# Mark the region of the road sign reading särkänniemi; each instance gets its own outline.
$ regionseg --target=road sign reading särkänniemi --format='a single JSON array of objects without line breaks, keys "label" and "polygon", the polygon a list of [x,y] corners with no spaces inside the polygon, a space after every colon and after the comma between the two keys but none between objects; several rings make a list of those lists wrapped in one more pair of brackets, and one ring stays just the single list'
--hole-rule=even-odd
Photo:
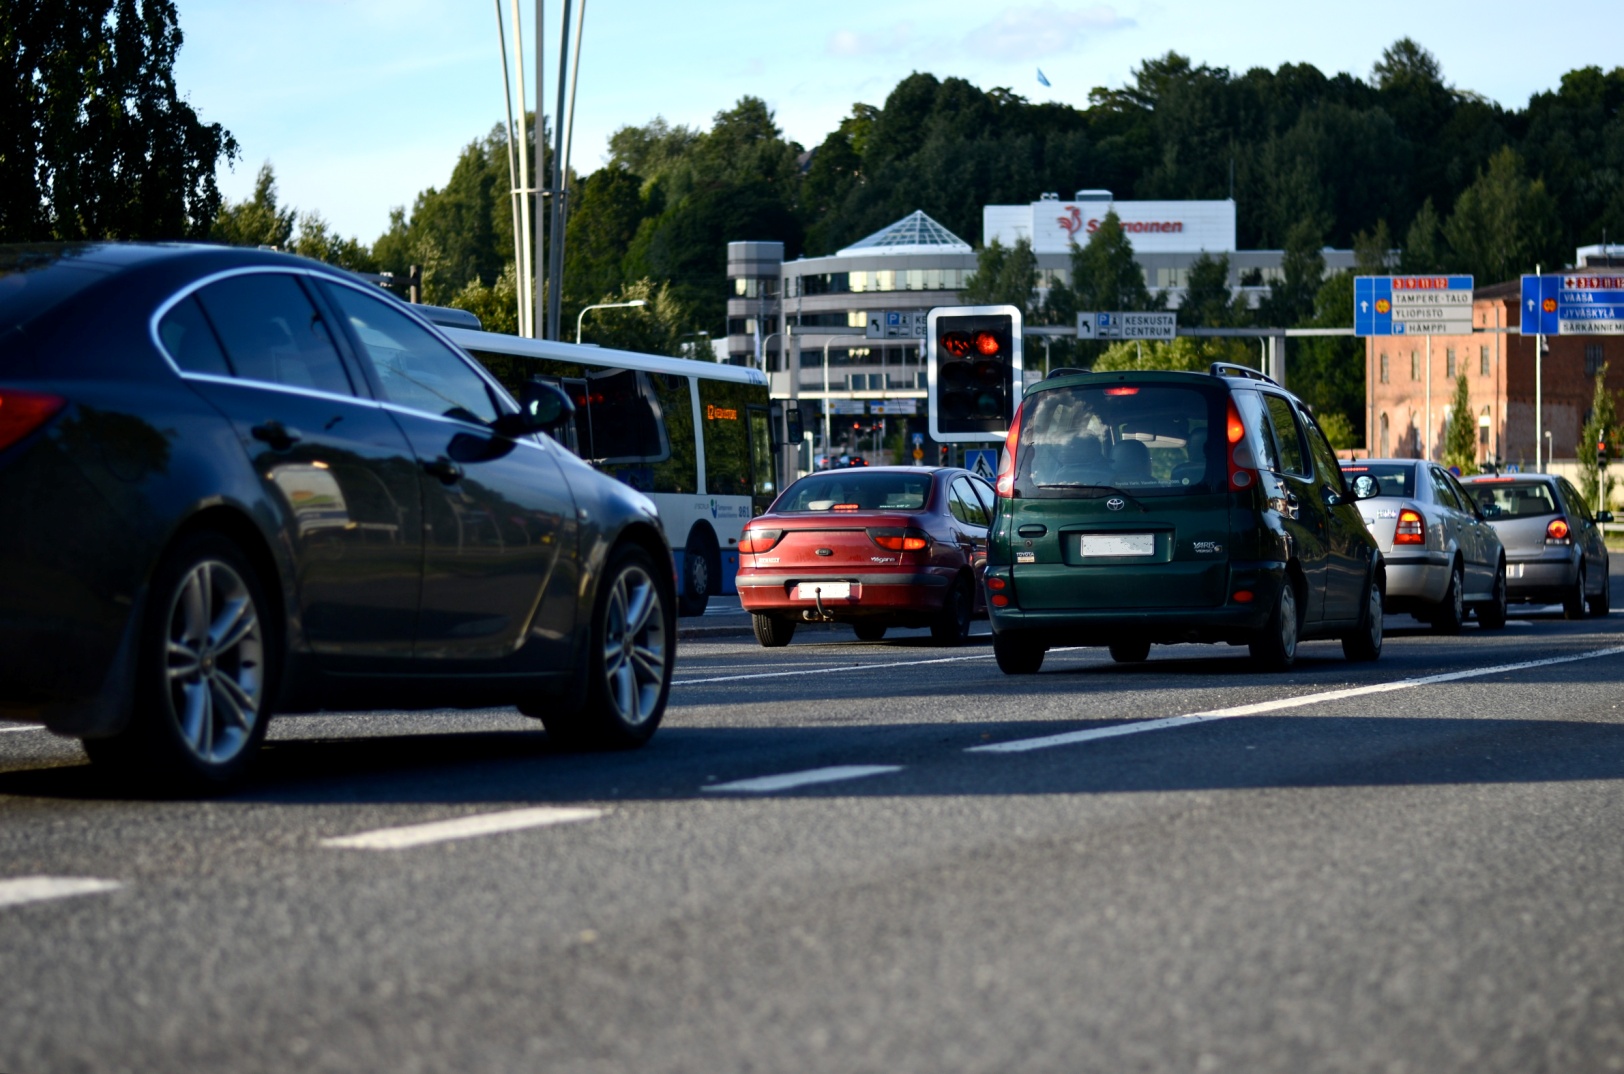
[{"label": "road sign reading s\u00e4rk\u00e4nniemi", "polygon": [[1601,335],[1624,334],[1624,275],[1576,272],[1559,275],[1524,275],[1521,279],[1521,307],[1520,328],[1522,335]]},{"label": "road sign reading s\u00e4rk\u00e4nniemi", "polygon": [[1354,279],[1354,327],[1356,336],[1433,335],[1469,334],[1472,330],[1473,276],[1361,276]]},{"label": "road sign reading s\u00e4rk\u00e4nniemi", "polygon": [[1077,316],[1078,338],[1084,340],[1172,340],[1176,334],[1176,314],[1171,312],[1110,311],[1106,312],[1080,312]]}]

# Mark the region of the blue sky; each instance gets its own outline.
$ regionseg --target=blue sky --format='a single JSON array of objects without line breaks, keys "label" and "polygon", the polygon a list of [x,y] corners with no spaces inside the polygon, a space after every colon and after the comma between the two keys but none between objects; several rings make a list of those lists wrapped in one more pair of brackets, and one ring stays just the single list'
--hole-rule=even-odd
[{"label": "blue sky", "polygon": [[[1581,16],[1554,18],[1529,2],[1309,3],[1280,0],[1135,0],[991,4],[954,0],[894,0],[885,4],[832,0],[791,5],[727,0],[681,3],[640,0],[588,0],[573,163],[583,173],[602,165],[611,131],[655,117],[700,128],[746,93],[765,99],[788,136],[810,147],[820,142],[857,100],[877,104],[911,70],[966,78],[983,87],[1005,85],[1032,99],[1084,104],[1092,87],[1123,85],[1139,60],[1173,50],[1233,71],[1297,61],[1366,77],[1382,49],[1400,36],[1412,35],[1438,57],[1448,82],[1517,108],[1575,66],[1618,66],[1624,4],[1588,5]],[[321,212],[338,231],[370,243],[385,229],[390,207],[410,204],[419,190],[444,183],[461,148],[500,121],[504,109],[494,0],[177,0],[185,43],[176,68],[180,90],[206,119],[226,125],[242,145],[242,160],[219,176],[227,198],[247,197],[261,162],[274,164],[282,203]],[[523,0],[529,101],[533,99],[533,0]],[[560,0],[549,0],[549,69],[555,63]],[[1052,87],[1036,82],[1038,66]]]}]

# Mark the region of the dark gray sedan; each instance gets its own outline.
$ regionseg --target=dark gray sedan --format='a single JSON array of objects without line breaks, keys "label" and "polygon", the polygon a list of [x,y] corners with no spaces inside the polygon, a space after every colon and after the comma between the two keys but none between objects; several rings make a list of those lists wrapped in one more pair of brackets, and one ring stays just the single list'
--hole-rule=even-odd
[{"label": "dark gray sedan", "polygon": [[1570,481],[1548,473],[1470,477],[1463,483],[1502,540],[1506,550],[1508,595],[1511,601],[1545,604],[1562,603],[1566,618],[1577,619],[1585,614],[1604,615],[1609,611],[1609,557],[1599,523],[1612,521],[1611,512],[1592,513]]}]

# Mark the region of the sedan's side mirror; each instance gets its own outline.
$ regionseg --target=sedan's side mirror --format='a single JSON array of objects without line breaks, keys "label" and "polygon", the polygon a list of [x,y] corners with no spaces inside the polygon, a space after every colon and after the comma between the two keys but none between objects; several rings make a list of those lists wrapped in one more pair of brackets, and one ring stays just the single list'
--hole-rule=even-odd
[{"label": "sedan's side mirror", "polygon": [[537,378],[525,382],[521,387],[519,402],[521,410],[516,414],[504,414],[498,420],[496,429],[505,435],[518,436],[538,432],[550,432],[567,422],[574,414],[575,406],[567,393],[557,384]]},{"label": "sedan's side mirror", "polygon": [[1353,482],[1353,499],[1357,501],[1371,499],[1380,495],[1380,486],[1378,481],[1366,473],[1355,478]]},{"label": "sedan's side mirror", "polygon": [[1603,510],[1596,513],[1596,520],[1601,523],[1610,523],[1614,521],[1614,514],[1610,511]]}]

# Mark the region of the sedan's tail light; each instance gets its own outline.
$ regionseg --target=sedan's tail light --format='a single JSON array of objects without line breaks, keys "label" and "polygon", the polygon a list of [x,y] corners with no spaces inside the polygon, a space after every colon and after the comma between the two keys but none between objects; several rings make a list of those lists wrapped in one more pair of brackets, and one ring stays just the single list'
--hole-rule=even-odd
[{"label": "sedan's tail light", "polygon": [[66,400],[58,396],[3,387],[0,391],[0,451],[7,449],[45,424],[64,407]]},{"label": "sedan's tail light", "polygon": [[930,546],[929,536],[920,530],[912,528],[894,528],[870,528],[866,531],[871,540],[880,547],[897,552],[924,551]]},{"label": "sedan's tail light", "polygon": [[749,554],[766,552],[776,545],[782,537],[783,530],[763,527],[747,527],[744,531],[737,547],[739,552]]},{"label": "sedan's tail light", "polygon": [[1559,517],[1549,521],[1546,531],[1546,543],[1571,544],[1571,530],[1569,524],[1565,518]]},{"label": "sedan's tail light", "polygon": [[1400,511],[1397,523],[1393,543],[1397,545],[1421,545],[1425,543],[1425,529],[1424,522],[1420,514],[1414,510],[1406,508]]}]

